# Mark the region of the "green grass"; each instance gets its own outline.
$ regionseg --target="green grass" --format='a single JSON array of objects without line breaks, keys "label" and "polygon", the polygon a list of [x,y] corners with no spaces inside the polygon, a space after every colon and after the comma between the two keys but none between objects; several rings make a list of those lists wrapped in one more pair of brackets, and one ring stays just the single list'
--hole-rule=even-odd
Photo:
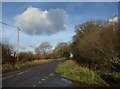
[{"label": "green grass", "polygon": [[46,59],[39,60],[35,60],[22,63],[23,62],[17,62],[19,63],[13,64],[9,63],[5,64],[2,65],[2,72],[4,73],[14,71],[14,70],[18,70],[23,68],[30,67],[30,66],[40,64],[52,62],[58,60],[64,60],[64,58],[60,58],[58,59],[50,59],[44,60]]},{"label": "green grass", "polygon": [[105,87],[107,85],[105,81],[101,79],[103,78],[99,77],[101,76],[99,75],[93,71],[89,70],[88,68],[79,66],[76,62],[72,60],[69,60],[65,62],[61,64],[60,63],[56,69],[56,72],[60,74],[62,74],[60,75],[68,79],[75,81],[82,82],[88,84],[94,84],[102,86],[104,85]]}]

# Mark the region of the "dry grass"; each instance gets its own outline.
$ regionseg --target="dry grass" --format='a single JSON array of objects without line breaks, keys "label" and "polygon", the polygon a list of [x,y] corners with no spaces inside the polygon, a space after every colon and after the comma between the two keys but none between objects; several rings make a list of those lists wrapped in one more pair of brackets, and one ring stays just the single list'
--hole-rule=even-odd
[{"label": "dry grass", "polygon": [[61,59],[52,59],[44,60],[46,59],[40,60],[35,60],[22,63],[10,64],[11,63],[3,64],[2,67],[2,71],[3,73],[12,71],[24,68],[29,67],[33,65],[41,64],[46,63],[47,63],[58,60],[63,60],[63,58],[59,58]]},{"label": "dry grass", "polygon": [[59,67],[56,68],[56,72],[60,74],[64,77],[69,79],[72,80],[85,83],[88,84],[96,84],[102,86],[103,85],[107,85],[105,81],[103,80],[102,79],[98,74],[93,71],[89,70],[88,68],[79,66],[76,62],[72,60],[69,60],[65,62],[57,66]]}]

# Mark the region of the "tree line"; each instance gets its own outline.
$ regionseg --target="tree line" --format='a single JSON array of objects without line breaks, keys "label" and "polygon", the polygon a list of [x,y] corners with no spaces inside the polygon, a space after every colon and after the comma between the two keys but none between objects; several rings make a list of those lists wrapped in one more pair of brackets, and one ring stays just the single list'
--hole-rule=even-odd
[{"label": "tree line", "polygon": [[[20,52],[19,56],[19,60],[20,62],[24,62],[39,59],[39,60],[44,59],[55,59],[63,57],[69,60],[71,52],[73,55],[73,59],[77,61],[80,65],[88,67],[90,69],[94,70],[98,70],[107,72],[111,71],[120,71],[120,33],[118,29],[118,22],[114,22],[114,24],[107,21],[90,21],[82,24],[78,25],[75,26],[75,34],[73,37],[72,42],[67,43],[65,42],[58,43],[56,47],[53,50],[51,44],[48,42],[44,42],[40,44],[34,49],[34,53],[32,52]],[[0,43],[0,44],[2,47],[2,62],[5,63],[12,62],[17,59],[16,58],[16,57],[11,56],[12,53],[14,53],[14,47],[8,43],[6,42],[2,42],[4,43]],[[107,71],[106,70],[107,67]]]},{"label": "tree line", "polygon": [[68,49],[70,49],[69,47],[69,43],[62,42],[58,43],[56,47],[53,49],[52,50],[52,45],[48,42],[43,42],[37,46],[34,50],[34,52],[30,51],[21,51],[19,54],[19,60],[17,60],[18,55],[16,51],[15,52],[15,48],[9,43],[7,42],[4,42],[0,43],[0,45],[2,49],[2,63],[4,64],[9,63],[13,64],[11,63],[24,62],[35,60],[50,59],[66,58],[67,59],[69,58],[69,54]]}]

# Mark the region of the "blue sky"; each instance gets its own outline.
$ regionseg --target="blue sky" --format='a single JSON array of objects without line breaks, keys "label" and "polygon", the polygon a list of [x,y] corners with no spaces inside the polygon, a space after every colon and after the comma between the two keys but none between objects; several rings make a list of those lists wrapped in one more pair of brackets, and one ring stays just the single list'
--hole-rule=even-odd
[{"label": "blue sky", "polygon": [[[95,2],[80,2],[74,3],[66,2],[57,3],[59,2],[53,3],[55,2],[45,2],[47,3],[39,2],[6,2],[2,3],[2,21],[9,24],[13,25],[17,25],[17,21],[20,22],[25,20],[21,20],[25,15],[22,14],[27,11],[28,11],[28,8],[34,9],[40,13],[42,13],[43,14],[46,10],[49,14],[50,13],[49,20],[50,19],[54,20],[54,22],[52,26],[56,26],[50,29],[45,27],[49,25],[46,25],[42,27],[46,30],[45,34],[41,34],[44,30],[42,29],[43,31],[38,31],[37,30],[38,34],[31,35],[33,34],[29,34],[28,30],[26,30],[22,32],[20,32],[20,40],[21,50],[31,50],[35,49],[27,46],[36,46],[40,44],[42,42],[46,42],[46,41],[50,42],[53,47],[54,48],[58,42],[68,42],[72,40],[72,36],[76,33],[74,33],[74,29],[75,25],[81,24],[84,22],[94,20],[107,20],[118,13],[118,7],[117,2]],[[16,39],[17,33],[16,28],[14,28],[7,26],[3,25],[2,32],[3,41],[4,40],[6,40],[12,44],[14,44],[14,46],[17,42],[16,43],[17,37]],[[55,16],[51,15],[52,12],[55,12],[55,15],[57,15],[61,18],[64,20],[59,19],[58,22],[55,18]],[[57,24],[62,24],[59,26],[61,26],[59,30],[55,27],[60,25]],[[49,31],[52,30],[50,35],[47,34],[47,31],[51,32]],[[18,16],[18,18],[20,18],[20,21],[15,19]],[[39,26],[43,26],[41,24],[45,25],[44,24],[40,22]],[[65,15],[65,19],[64,16],[62,16],[58,15],[61,14]],[[37,29],[36,28],[29,31],[34,32],[32,31]],[[25,23],[23,23],[23,25],[26,24],[27,26],[29,25]],[[64,26],[65,23],[65,29],[63,28]],[[44,19],[46,21],[47,21],[45,17]],[[54,10],[55,11],[50,11],[52,10],[50,9]],[[50,16],[54,16],[53,17],[50,17]],[[33,15],[35,14],[33,13],[32,13]],[[60,10],[60,14],[59,12]],[[41,27],[39,28],[41,29]],[[20,15],[22,16],[19,16]]]}]

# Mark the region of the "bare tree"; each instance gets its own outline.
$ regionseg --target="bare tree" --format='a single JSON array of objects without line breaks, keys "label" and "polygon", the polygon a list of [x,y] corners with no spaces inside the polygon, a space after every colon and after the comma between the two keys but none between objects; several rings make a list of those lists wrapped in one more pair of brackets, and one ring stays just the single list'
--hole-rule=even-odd
[{"label": "bare tree", "polygon": [[50,50],[52,47],[49,42],[44,42],[42,43],[37,47],[35,49],[36,54],[45,54],[50,51]]}]

